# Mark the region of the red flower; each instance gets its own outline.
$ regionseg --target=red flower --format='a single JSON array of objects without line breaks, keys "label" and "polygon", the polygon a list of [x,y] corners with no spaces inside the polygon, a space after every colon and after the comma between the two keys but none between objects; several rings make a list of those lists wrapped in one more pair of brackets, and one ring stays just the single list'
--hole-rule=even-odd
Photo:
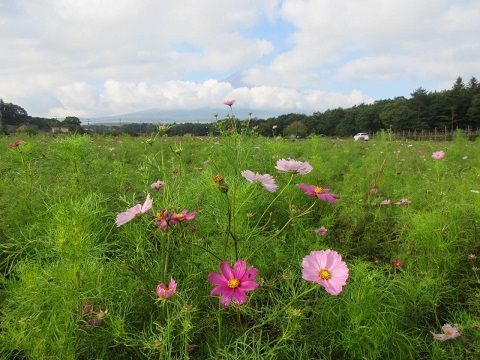
[{"label": "red flower", "polygon": [[22,140],[18,140],[13,143],[9,145],[8,144],[8,148],[12,148],[17,147],[25,141]]}]

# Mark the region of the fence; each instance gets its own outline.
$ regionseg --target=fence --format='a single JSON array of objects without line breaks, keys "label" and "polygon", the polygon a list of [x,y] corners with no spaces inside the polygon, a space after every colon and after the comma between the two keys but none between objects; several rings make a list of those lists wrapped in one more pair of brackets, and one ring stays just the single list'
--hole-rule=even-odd
[{"label": "fence", "polygon": [[[404,131],[393,132],[396,139],[422,140],[433,140],[444,141],[451,140],[454,132],[461,129],[451,129],[446,127],[442,129],[435,128],[433,131],[422,130]],[[474,129],[470,127],[465,128],[467,129],[462,129],[465,133],[469,140],[474,140],[480,136],[480,129],[478,128]]]}]

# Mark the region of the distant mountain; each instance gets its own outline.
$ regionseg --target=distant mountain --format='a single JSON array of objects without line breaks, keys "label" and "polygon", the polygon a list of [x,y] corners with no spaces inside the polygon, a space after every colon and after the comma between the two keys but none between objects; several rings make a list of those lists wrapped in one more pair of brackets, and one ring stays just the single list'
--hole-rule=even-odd
[{"label": "distant mountain", "polygon": [[[155,123],[159,124],[166,123],[209,123],[215,121],[214,114],[218,114],[220,120],[230,113],[228,106],[220,109],[205,108],[184,110],[180,109],[173,110],[155,109],[151,109],[127,114],[107,116],[94,118],[81,118],[82,125],[88,123],[93,124],[150,123]],[[266,119],[284,114],[279,111],[258,110],[254,111],[234,107],[233,111],[236,118],[242,120],[247,117],[249,112],[252,111],[252,118]]]}]

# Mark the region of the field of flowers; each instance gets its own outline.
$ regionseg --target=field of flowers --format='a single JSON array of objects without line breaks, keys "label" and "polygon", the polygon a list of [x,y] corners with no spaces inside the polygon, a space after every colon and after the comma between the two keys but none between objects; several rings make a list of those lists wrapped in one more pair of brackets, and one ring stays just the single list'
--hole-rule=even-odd
[{"label": "field of flowers", "polygon": [[393,141],[386,132],[367,142],[319,137],[298,141],[258,137],[250,132],[237,133],[226,127],[221,137],[166,137],[164,127],[150,137],[46,136],[0,137],[0,359],[476,359],[480,358],[480,141],[471,142],[458,130],[450,143]]}]

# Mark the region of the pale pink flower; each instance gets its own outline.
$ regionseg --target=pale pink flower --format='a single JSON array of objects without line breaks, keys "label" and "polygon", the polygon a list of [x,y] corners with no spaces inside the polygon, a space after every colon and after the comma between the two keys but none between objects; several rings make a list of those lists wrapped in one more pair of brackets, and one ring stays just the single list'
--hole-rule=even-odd
[{"label": "pale pink flower", "polygon": [[235,102],[235,100],[231,99],[233,100],[230,100],[224,101],[224,105],[230,106],[231,107]]},{"label": "pale pink flower", "polygon": [[272,128],[273,130],[277,128],[277,125],[273,125]]},{"label": "pale pink flower", "polygon": [[386,199],[386,200],[381,201],[380,205],[387,205],[391,204],[391,200],[390,199]]},{"label": "pale pink flower", "polygon": [[116,222],[117,227],[118,227],[147,212],[151,209],[153,201],[153,199],[151,199],[149,193],[143,205],[138,204],[124,212],[117,215]]},{"label": "pale pink flower", "polygon": [[310,186],[303,183],[302,183],[297,186],[301,189],[304,190],[306,195],[311,196],[315,196],[319,199],[321,200],[325,200],[334,205],[336,204],[335,199],[339,199],[340,197],[339,195],[333,194],[330,193],[330,189],[323,188],[319,186]]},{"label": "pale pink flower", "polygon": [[257,275],[259,271],[255,268],[246,269],[247,265],[245,261],[239,259],[235,264],[233,270],[227,262],[222,262],[220,265],[220,270],[221,274],[209,273],[208,280],[217,286],[211,291],[210,295],[212,296],[223,293],[220,302],[223,307],[227,307],[230,303],[232,299],[239,305],[244,304],[247,300],[245,292],[254,290],[260,285],[253,280]]},{"label": "pale pink flower", "polygon": [[476,259],[476,255],[472,253],[473,254],[469,254],[468,257],[471,259]]},{"label": "pale pink flower", "polygon": [[275,168],[281,171],[283,171],[290,172],[296,174],[307,174],[313,170],[312,166],[307,162],[301,162],[293,160],[279,159],[276,164]]},{"label": "pale pink flower", "polygon": [[436,151],[438,152],[433,152],[432,157],[435,161],[436,160],[443,158],[445,154],[443,151]]},{"label": "pale pink flower", "polygon": [[452,327],[450,324],[446,324],[442,327],[443,333],[441,334],[436,334],[432,332],[431,332],[435,339],[442,341],[443,341],[460,337],[461,335],[456,327]]},{"label": "pale pink flower", "polygon": [[163,181],[158,180],[158,181],[155,182],[151,184],[151,187],[152,189],[157,191],[163,188],[165,184]]},{"label": "pale pink flower", "polygon": [[343,286],[345,285],[349,275],[349,270],[345,262],[343,262],[340,254],[332,250],[323,250],[319,251],[313,251],[302,260],[302,278],[306,280],[315,282],[324,287],[326,291],[332,295],[338,295],[343,290]]},{"label": "pale pink flower", "polygon": [[250,182],[253,183],[258,183],[262,185],[266,190],[270,192],[274,192],[278,189],[278,185],[275,184],[275,180],[274,179],[271,175],[267,174],[262,175],[257,172],[256,174],[249,170],[246,170],[242,172],[241,171],[241,175]]},{"label": "pale pink flower", "polygon": [[400,205],[409,204],[412,202],[405,198],[402,198],[400,201],[395,203],[396,205]]},{"label": "pale pink flower", "polygon": [[171,215],[170,216],[169,221],[174,225],[179,223],[185,220],[190,220],[194,218],[196,214],[196,211],[194,211],[189,214],[188,215],[188,211],[185,209],[181,211],[183,212],[178,213],[174,213]]},{"label": "pale pink flower", "polygon": [[175,291],[176,291],[177,285],[173,278],[172,278],[168,287],[168,288],[162,283],[157,286],[156,291],[157,294],[160,298],[165,299],[169,298],[174,295]]},{"label": "pale pink flower", "polygon": [[322,227],[315,230],[315,231],[319,236],[323,236],[326,235],[326,234],[328,230],[323,226]]}]

